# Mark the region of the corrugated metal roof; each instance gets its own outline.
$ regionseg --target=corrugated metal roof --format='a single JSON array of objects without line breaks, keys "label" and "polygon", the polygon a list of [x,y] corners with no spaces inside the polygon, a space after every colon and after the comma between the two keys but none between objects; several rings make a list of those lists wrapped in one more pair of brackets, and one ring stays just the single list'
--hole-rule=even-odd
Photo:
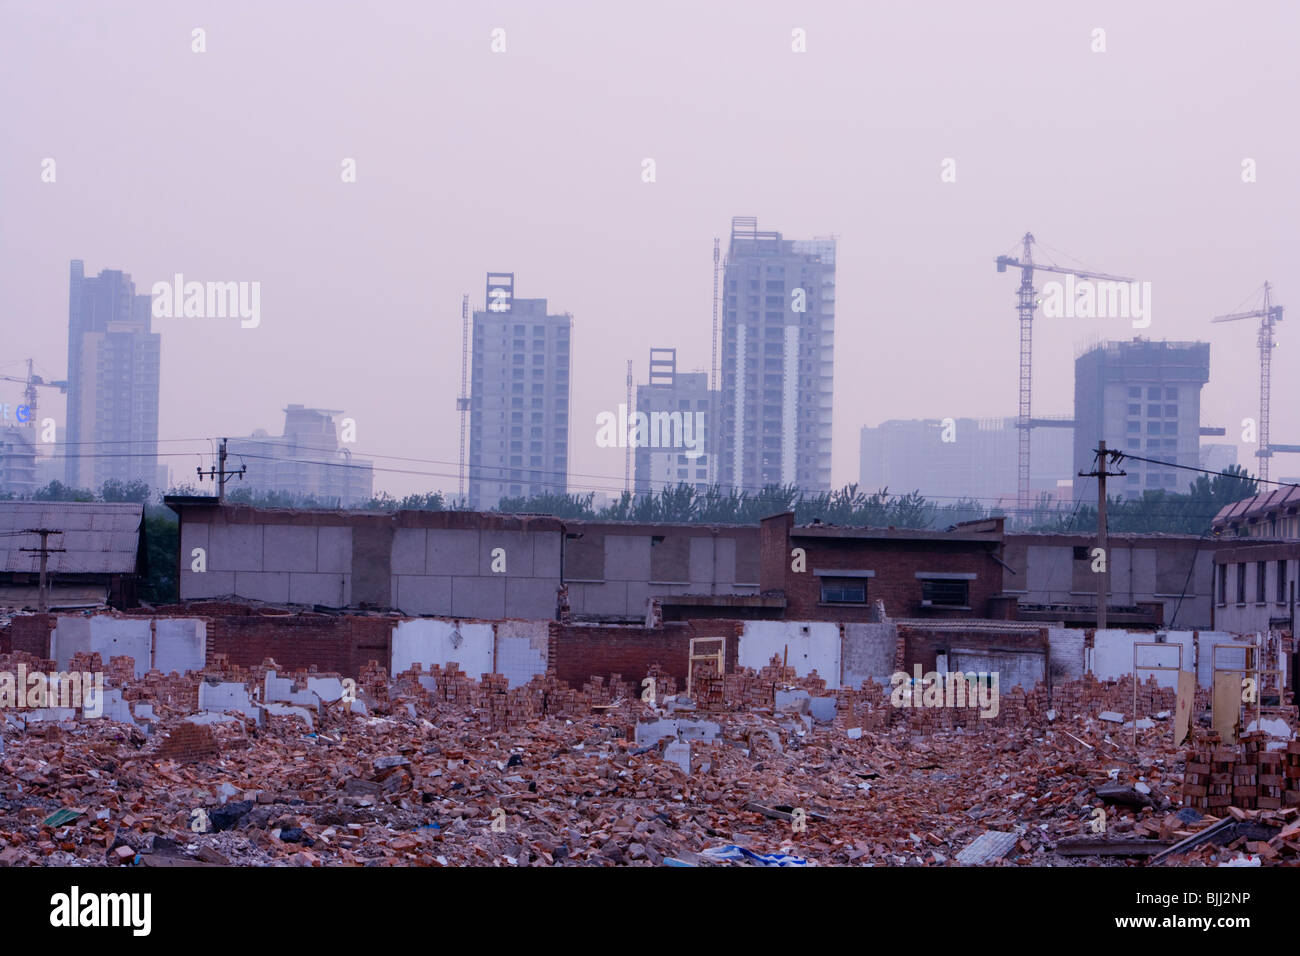
[{"label": "corrugated metal roof", "polygon": [[1233,519],[1247,519],[1268,517],[1272,515],[1280,515],[1286,511],[1300,506],[1300,486],[1283,486],[1274,488],[1224,507],[1215,517],[1215,523],[1221,523]]},{"label": "corrugated metal roof", "polygon": [[40,548],[40,535],[20,533],[33,528],[47,528],[63,532],[49,537],[49,547],[67,549],[49,556],[47,570],[51,573],[131,573],[136,571],[136,558],[143,515],[143,505],[130,503],[103,503],[7,501],[0,503],[0,572],[39,572],[39,553],[20,550],[24,548]]}]

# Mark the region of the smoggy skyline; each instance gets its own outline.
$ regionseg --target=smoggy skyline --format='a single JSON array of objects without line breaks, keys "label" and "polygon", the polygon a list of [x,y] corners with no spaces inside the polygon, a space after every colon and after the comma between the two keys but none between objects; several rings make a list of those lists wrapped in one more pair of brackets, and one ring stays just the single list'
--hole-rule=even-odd
[{"label": "smoggy skyline", "polygon": [[[1151,325],[1137,330],[1126,320],[1035,317],[1034,415],[1072,414],[1074,357],[1086,342],[1142,336],[1212,344],[1201,421],[1240,439],[1242,418],[1258,416],[1257,322],[1210,325],[1211,316],[1252,307],[1265,279],[1287,311],[1273,356],[1272,442],[1300,444],[1300,229],[1300,138],[1289,119],[1300,85],[1292,64],[1300,12],[1294,5],[1158,4],[1136,10],[1115,2],[1064,11],[1024,2],[987,7],[668,2],[637,9],[584,3],[386,4],[374,9],[345,5],[6,3],[1,8],[0,284],[5,303],[0,374],[22,376],[28,355],[47,378],[66,377],[69,260],[130,273],[140,293],[173,279],[260,283],[260,320],[154,318],[162,342],[159,438],[177,484],[211,463],[209,437],[279,431],[287,403],[339,409],[357,421],[356,455],[374,458],[376,491],[456,490],[462,293],[481,310],[485,272],[515,272],[517,294],[574,315],[569,490],[622,490],[624,450],[597,447],[597,416],[625,402],[625,361],[643,383],[650,347],[676,347],[683,372],[710,367],[712,244],[741,215],[793,239],[837,237],[833,486],[858,480],[858,429],[892,418],[1015,416],[1017,388],[1016,272],[998,274],[993,261],[1032,230],[1038,257],[1151,283]],[[1300,475],[1300,455],[1275,456],[1271,478]],[[64,421],[64,397],[42,390],[42,412]],[[22,385],[2,382],[0,402],[21,402]],[[806,31],[806,53],[792,52],[792,30]],[[1254,472],[1253,446],[1239,444],[1239,460]],[[356,160],[356,182],[342,180],[344,159]],[[205,53],[192,51],[194,28],[205,30]],[[643,159],[655,160],[655,182],[643,182]],[[505,52],[491,52],[496,28],[504,29]],[[55,182],[42,181],[44,160],[55,160]]]}]

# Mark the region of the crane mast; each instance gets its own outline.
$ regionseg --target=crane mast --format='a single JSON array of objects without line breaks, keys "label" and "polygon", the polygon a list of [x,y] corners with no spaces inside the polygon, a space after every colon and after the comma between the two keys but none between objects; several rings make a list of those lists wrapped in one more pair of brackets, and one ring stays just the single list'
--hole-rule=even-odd
[{"label": "crane mast", "polygon": [[462,360],[460,394],[457,400],[457,409],[460,417],[459,452],[459,502],[463,504],[465,499],[466,463],[465,453],[466,439],[467,414],[470,404],[467,389],[469,326],[469,294],[464,294],[462,300]]},{"label": "crane mast", "polygon": [[1258,448],[1256,455],[1259,459],[1259,478],[1266,483],[1269,479],[1269,460],[1275,451],[1295,451],[1297,446],[1273,446],[1270,441],[1271,369],[1271,352],[1276,346],[1274,335],[1275,324],[1283,319],[1284,307],[1272,304],[1272,285],[1266,281],[1263,286],[1263,307],[1258,309],[1218,316],[1212,319],[1213,323],[1229,322],[1258,317],[1261,321],[1256,340],[1260,351],[1260,407],[1258,429]]},{"label": "crane mast", "polygon": [[1021,280],[1017,296],[1017,311],[1020,329],[1018,417],[1018,471],[1017,510],[1022,522],[1029,514],[1031,505],[1030,494],[1030,452],[1032,361],[1032,323],[1036,304],[1033,277],[1035,270],[1074,275],[1079,278],[1129,282],[1131,278],[1034,263],[1031,250],[1036,238],[1028,232],[1022,237],[1022,256],[1019,260],[1008,256],[999,256],[996,260],[998,272],[1005,272],[1008,267],[1021,269]]}]

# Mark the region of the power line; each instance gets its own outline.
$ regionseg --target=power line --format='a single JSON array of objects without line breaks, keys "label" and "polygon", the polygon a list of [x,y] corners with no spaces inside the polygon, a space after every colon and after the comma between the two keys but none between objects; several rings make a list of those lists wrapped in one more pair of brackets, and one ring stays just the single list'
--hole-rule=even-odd
[{"label": "power line", "polygon": [[1201,473],[1218,477],[1222,476],[1259,484],[1268,484],[1289,487],[1299,487],[1295,483],[1269,480],[1247,475],[1231,475],[1221,471],[1217,471],[1148,458],[1140,456],[1119,452],[1121,461],[1126,460],[1140,461],[1177,469]]}]

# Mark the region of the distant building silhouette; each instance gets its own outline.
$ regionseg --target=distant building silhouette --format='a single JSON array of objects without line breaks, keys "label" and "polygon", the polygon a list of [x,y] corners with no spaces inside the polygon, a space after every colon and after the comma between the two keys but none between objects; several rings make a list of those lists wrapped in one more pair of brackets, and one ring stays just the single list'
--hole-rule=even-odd
[{"label": "distant building silhouette", "polygon": [[724,274],[718,436],[718,482],[724,486],[755,490],[767,484],[796,484],[807,492],[826,491],[830,488],[835,287],[835,240],[786,240],[777,232],[760,232],[754,218],[734,217]]},{"label": "distant building silhouette", "polygon": [[340,506],[352,506],[369,500],[373,493],[373,465],[370,461],[355,459],[347,448],[340,444],[335,416],[340,412],[290,404],[285,409],[284,435],[272,436],[260,429],[250,437],[229,439],[227,469],[247,466],[247,473],[240,479],[232,479],[226,484],[227,493],[243,488],[255,492],[281,492],[303,497],[310,496],[320,501],[337,500]]},{"label": "distant building silhouette", "polygon": [[37,458],[35,446],[35,430],[30,427],[6,425],[0,427],[0,494],[28,495],[39,487],[37,480]]},{"label": "distant building silhouette", "polygon": [[[1109,448],[1189,467],[1200,468],[1200,391],[1209,378],[1209,344],[1197,342],[1163,342],[1135,338],[1130,341],[1102,343],[1078,356],[1075,365],[1075,416],[1074,463],[1076,471],[1093,471],[1098,439],[1105,439]],[[1108,480],[1108,494],[1136,498],[1146,490],[1185,491],[1194,473],[1130,459],[1121,465],[1127,476]],[[1096,497],[1096,483],[1081,480],[1075,482],[1075,497]]]},{"label": "distant building silhouette", "polygon": [[[859,485],[867,494],[887,488],[891,495],[917,491],[941,506],[962,498],[975,498],[988,508],[1001,499],[1014,506],[1017,489],[1018,435],[1015,418],[974,419],[960,418],[947,423],[941,419],[890,420],[861,430]],[[1054,492],[1071,479],[1073,433],[1069,427],[1038,427],[1031,431],[1031,490]]]},{"label": "distant building silhouette", "polygon": [[83,261],[72,259],[69,304],[67,425],[64,430],[64,480],[67,485],[95,490],[110,478],[125,482],[140,480],[156,487],[163,483],[157,460],[160,358],[160,335],[151,331],[151,296],[137,293],[129,274],[107,269],[94,278],[85,278]]},{"label": "distant building silhouette", "polygon": [[715,396],[709,389],[708,372],[685,373],[677,371],[676,349],[650,349],[649,381],[636,389],[635,415],[646,415],[647,434],[644,443],[638,443],[634,450],[635,469],[634,490],[635,494],[653,494],[664,488],[686,483],[702,492],[708,485],[709,454],[712,440]]},{"label": "distant building silhouette", "polygon": [[547,313],[547,299],[515,299],[513,273],[487,273],[486,310],[474,312],[471,368],[468,506],[482,511],[494,508],[502,498],[566,493],[568,473],[571,315]]}]

